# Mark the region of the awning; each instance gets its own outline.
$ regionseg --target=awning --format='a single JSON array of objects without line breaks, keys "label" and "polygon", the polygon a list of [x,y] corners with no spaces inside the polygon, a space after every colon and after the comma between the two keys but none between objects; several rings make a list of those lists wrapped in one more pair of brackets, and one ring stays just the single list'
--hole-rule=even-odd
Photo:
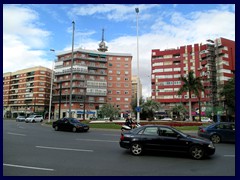
[{"label": "awning", "polygon": [[[85,114],[95,114],[95,112],[93,111],[85,111]],[[84,114],[84,111],[77,111],[77,114]]]},{"label": "awning", "polygon": [[106,55],[99,55],[101,56],[99,57],[106,58]]},{"label": "awning", "polygon": [[96,57],[98,57],[100,55],[91,53],[90,52],[89,56]]}]

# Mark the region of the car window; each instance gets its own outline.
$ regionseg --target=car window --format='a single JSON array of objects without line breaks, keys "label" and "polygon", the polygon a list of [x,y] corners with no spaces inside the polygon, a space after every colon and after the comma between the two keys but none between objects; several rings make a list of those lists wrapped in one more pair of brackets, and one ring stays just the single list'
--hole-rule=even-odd
[{"label": "car window", "polygon": [[146,127],[142,134],[147,135],[158,135],[158,127]]},{"label": "car window", "polygon": [[163,127],[161,127],[159,131],[159,135],[161,136],[170,137],[177,137],[177,133],[175,132],[171,129]]},{"label": "car window", "polygon": [[228,129],[228,127],[224,124],[218,124],[216,127],[216,129]]}]

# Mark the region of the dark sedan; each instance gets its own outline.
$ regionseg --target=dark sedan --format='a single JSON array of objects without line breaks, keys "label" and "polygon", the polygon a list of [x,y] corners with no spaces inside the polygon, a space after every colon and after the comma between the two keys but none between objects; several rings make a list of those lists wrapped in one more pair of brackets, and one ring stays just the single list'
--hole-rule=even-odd
[{"label": "dark sedan", "polygon": [[213,144],[210,140],[202,138],[195,137],[188,135],[169,126],[157,125],[146,125],[130,131],[122,132],[120,140],[120,147],[125,148],[130,150],[133,155],[138,155],[142,154],[146,150],[153,150],[169,152],[179,152],[188,153],[192,158],[197,159],[202,159],[203,157],[213,155],[215,152],[215,148]]},{"label": "dark sedan", "polygon": [[235,123],[231,122],[218,122],[205,127],[201,126],[198,130],[198,136],[203,137],[210,139],[213,143],[228,142],[235,142]]},{"label": "dark sedan", "polygon": [[52,126],[56,131],[61,130],[66,130],[75,132],[79,131],[86,132],[89,130],[89,126],[80,122],[80,121],[74,118],[63,118],[59,120],[58,120],[54,122],[53,122]]}]

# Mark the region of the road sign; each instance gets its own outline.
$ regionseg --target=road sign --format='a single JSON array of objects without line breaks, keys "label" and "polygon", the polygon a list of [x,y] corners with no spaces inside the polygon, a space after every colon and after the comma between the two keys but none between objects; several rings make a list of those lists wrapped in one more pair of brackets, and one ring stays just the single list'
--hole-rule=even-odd
[{"label": "road sign", "polygon": [[141,109],[140,107],[136,107],[135,109],[138,113],[139,111],[140,113]]}]

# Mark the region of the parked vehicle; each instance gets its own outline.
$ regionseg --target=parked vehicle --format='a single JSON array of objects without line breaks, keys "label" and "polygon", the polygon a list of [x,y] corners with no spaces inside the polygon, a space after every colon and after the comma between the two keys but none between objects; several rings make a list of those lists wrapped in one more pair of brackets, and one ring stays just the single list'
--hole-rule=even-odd
[{"label": "parked vehicle", "polygon": [[122,148],[130,149],[131,153],[134,155],[141,155],[144,151],[148,150],[152,150],[170,152],[180,152],[189,154],[192,158],[197,159],[202,159],[203,157],[213,155],[215,152],[215,147],[210,140],[204,138],[200,138],[188,135],[176,129],[169,126],[157,125],[145,125],[130,131],[126,131],[121,133],[121,137],[119,143]]},{"label": "parked vehicle", "polygon": [[163,121],[172,121],[172,118],[166,117],[165,116],[164,118],[159,120]]},{"label": "parked vehicle", "polygon": [[24,122],[25,120],[25,116],[19,116],[16,118],[16,122]]},{"label": "parked vehicle", "polygon": [[43,116],[41,115],[31,115],[25,119],[25,121],[26,123],[31,122],[33,123],[38,122],[42,122],[43,120]]},{"label": "parked vehicle", "polygon": [[52,127],[56,130],[54,131],[62,130],[66,130],[75,132],[80,131],[88,132],[87,131],[89,130],[89,126],[80,122],[80,121],[74,118],[63,118],[58,120],[54,122],[53,121]]},{"label": "parked vehicle", "polygon": [[213,120],[207,117],[201,117],[201,122],[205,122],[212,123],[213,121]]},{"label": "parked vehicle", "polygon": [[198,129],[198,136],[210,139],[213,143],[228,142],[235,142],[235,123],[231,122],[218,122],[213,124],[212,124],[205,127],[204,126],[200,126]]}]

